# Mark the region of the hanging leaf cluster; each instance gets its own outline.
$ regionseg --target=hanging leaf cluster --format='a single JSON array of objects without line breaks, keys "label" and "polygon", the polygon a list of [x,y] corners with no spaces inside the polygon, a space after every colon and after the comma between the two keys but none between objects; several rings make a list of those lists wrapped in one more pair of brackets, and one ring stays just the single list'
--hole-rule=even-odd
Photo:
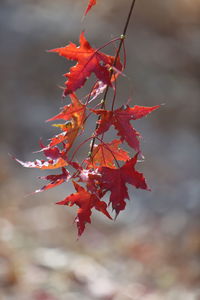
[{"label": "hanging leaf cluster", "polygon": [[[40,177],[48,183],[34,193],[45,191],[72,180],[75,192],[56,204],[70,206],[76,205],[78,209],[75,219],[79,237],[84,231],[87,223],[91,223],[92,211],[96,209],[111,220],[126,208],[126,200],[129,199],[128,184],[137,189],[149,190],[148,186],[144,177],[136,168],[138,158],[142,159],[140,141],[141,135],[134,127],[133,122],[146,116],[160,106],[149,107],[134,105],[135,106],[124,105],[118,108],[114,109],[116,97],[116,80],[123,74],[125,66],[124,57],[120,58],[118,50],[113,57],[105,53],[101,50],[113,42],[122,44],[125,50],[124,37],[117,38],[98,49],[92,48],[82,31],[79,38],[80,46],[70,42],[67,46],[48,51],[56,53],[68,60],[76,62],[65,75],[66,79],[63,96],[66,102],[59,113],[47,120],[56,123],[52,124],[60,131],[52,137],[46,146],[40,141],[40,147],[45,159],[25,162],[16,159],[23,167],[50,170],[58,169],[60,174],[56,174]],[[96,118],[93,134],[77,145],[79,138],[83,133],[91,116]],[[76,94],[78,90],[83,88],[87,80],[91,81],[92,73],[97,79],[92,85],[90,92],[80,100]],[[88,156],[82,161],[78,161],[78,153],[83,145],[88,145]],[[84,15],[96,4],[96,0],[90,0]],[[116,133],[114,138],[106,138],[106,134],[110,132],[111,126]],[[110,100],[107,95],[108,88],[114,92]],[[103,94],[103,100],[98,98]],[[116,215],[111,216],[112,210]],[[124,150],[129,147],[131,151]]]}]

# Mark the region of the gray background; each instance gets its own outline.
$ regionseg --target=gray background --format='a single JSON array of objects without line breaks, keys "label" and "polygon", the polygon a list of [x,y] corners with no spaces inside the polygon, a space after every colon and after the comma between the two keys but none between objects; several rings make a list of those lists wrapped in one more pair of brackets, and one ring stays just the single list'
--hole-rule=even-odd
[{"label": "gray background", "polygon": [[[61,200],[73,190],[70,184],[45,193],[24,197],[43,184],[35,177],[46,175],[44,171],[23,169],[8,157],[8,152],[23,160],[30,160],[38,157],[31,153],[38,150],[38,141],[41,136],[45,141],[57,132],[45,120],[57,113],[62,105],[60,86],[65,82],[62,76],[72,64],[44,50],[66,45],[70,40],[78,44],[78,36],[83,29],[92,46],[98,47],[115,37],[121,34],[131,1],[99,1],[82,23],[81,19],[88,1],[50,0],[0,0],[0,32],[1,36],[0,57],[0,99],[1,103],[0,118],[1,137],[0,158],[1,167],[0,172],[1,196],[0,205],[0,279],[1,299],[36,299],[40,300],[63,299],[79,299],[80,295],[84,299],[112,299],[116,300],[141,299],[198,299],[200,237],[199,218],[200,212],[199,155],[200,103],[200,4],[198,0],[183,1],[177,0],[145,0],[137,1],[131,21],[126,42],[127,56],[126,78],[119,79],[117,102],[122,105],[130,97],[133,104],[153,106],[159,104],[163,104],[160,109],[146,118],[136,122],[136,127],[143,135],[142,146],[146,161],[139,167],[144,173],[151,188],[152,192],[130,190],[131,200],[127,205],[126,211],[122,213],[114,223],[95,214],[83,237],[77,243],[76,238],[76,229],[73,221],[76,209],[54,206],[55,202]],[[81,97],[86,93],[87,89],[76,93]],[[79,153],[81,159],[87,149]],[[107,51],[112,54],[111,46]]]}]

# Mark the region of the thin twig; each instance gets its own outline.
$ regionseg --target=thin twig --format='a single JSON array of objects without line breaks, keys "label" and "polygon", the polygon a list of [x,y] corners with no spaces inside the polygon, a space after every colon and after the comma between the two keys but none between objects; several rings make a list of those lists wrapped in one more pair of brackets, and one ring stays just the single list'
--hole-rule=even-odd
[{"label": "thin twig", "polygon": [[[119,57],[120,51],[123,45],[126,34],[130,20],[133,10],[136,0],[132,0],[132,3],[129,12],[128,17],[127,17],[123,32],[121,36],[120,42],[115,57],[113,65],[115,67],[117,63],[117,61]],[[103,99],[101,102],[101,109],[105,108],[105,104],[107,95],[110,87],[110,85],[108,84],[105,91]],[[96,137],[94,136],[91,142],[90,146],[90,150],[88,154],[89,158],[91,155],[93,150]],[[110,81],[111,79],[114,71],[111,67],[110,76]],[[99,125],[97,121],[95,131],[97,130]],[[101,117],[99,115],[98,121],[99,121]]]}]

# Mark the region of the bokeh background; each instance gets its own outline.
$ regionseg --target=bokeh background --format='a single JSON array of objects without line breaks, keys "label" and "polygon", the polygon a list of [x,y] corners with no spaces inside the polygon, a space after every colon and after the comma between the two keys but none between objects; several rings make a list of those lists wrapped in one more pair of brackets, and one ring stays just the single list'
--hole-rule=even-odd
[{"label": "bokeh background", "polygon": [[[127,59],[126,78],[121,78],[118,87],[118,102],[123,103],[130,97],[133,104],[152,106],[163,103],[159,111],[153,113],[148,117],[135,123],[143,136],[142,145],[146,161],[139,167],[144,173],[151,188],[151,192],[130,190],[131,201],[127,203],[127,208],[114,223],[96,214],[82,237],[77,241],[75,227],[73,223],[75,212],[72,208],[54,206],[55,202],[61,200],[72,191],[71,185],[66,185],[41,194],[26,196],[43,184],[36,176],[45,175],[45,171],[24,169],[9,157],[8,152],[23,160],[30,160],[36,157],[32,152],[38,150],[38,141],[41,136],[45,141],[55,133],[55,129],[43,121],[57,113],[63,104],[61,100],[61,91],[58,86],[63,85],[64,79],[61,74],[65,73],[70,65],[56,55],[46,53],[45,49],[51,49],[66,44],[70,41],[77,42],[81,30],[85,30],[86,36],[93,46],[98,47],[111,39],[121,34],[131,2],[130,0],[100,0],[82,23],[81,19],[88,1],[52,0],[0,0],[0,7],[0,77],[0,134],[1,138],[0,153],[0,300],[120,300],[174,300],[178,299],[191,300],[200,300],[200,173],[200,142],[199,138],[200,120],[200,0],[143,0],[137,1],[128,31],[127,44]],[[79,90],[78,95],[83,96]]]}]

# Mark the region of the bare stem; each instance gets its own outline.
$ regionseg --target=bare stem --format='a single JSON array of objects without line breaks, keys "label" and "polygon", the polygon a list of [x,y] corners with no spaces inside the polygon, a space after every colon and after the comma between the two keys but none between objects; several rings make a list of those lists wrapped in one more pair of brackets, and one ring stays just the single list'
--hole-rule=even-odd
[{"label": "bare stem", "polygon": [[[117,63],[117,61],[119,57],[120,52],[123,45],[126,34],[130,20],[133,10],[136,0],[132,0],[132,2],[126,22],[124,27],[123,32],[121,36],[120,42],[116,53],[113,65],[115,67]],[[110,86],[111,85],[107,85],[102,102],[101,107],[102,110],[105,106],[106,99]],[[94,136],[91,142],[90,146],[90,150],[88,154],[88,156],[91,156],[93,150],[96,137]],[[114,72],[112,68],[111,67],[110,75],[110,79],[112,78],[113,72]],[[96,125],[95,131],[96,131],[98,127],[98,122]],[[99,115],[98,121],[100,120],[100,116]],[[111,106],[114,106],[114,102],[113,105]]]}]

